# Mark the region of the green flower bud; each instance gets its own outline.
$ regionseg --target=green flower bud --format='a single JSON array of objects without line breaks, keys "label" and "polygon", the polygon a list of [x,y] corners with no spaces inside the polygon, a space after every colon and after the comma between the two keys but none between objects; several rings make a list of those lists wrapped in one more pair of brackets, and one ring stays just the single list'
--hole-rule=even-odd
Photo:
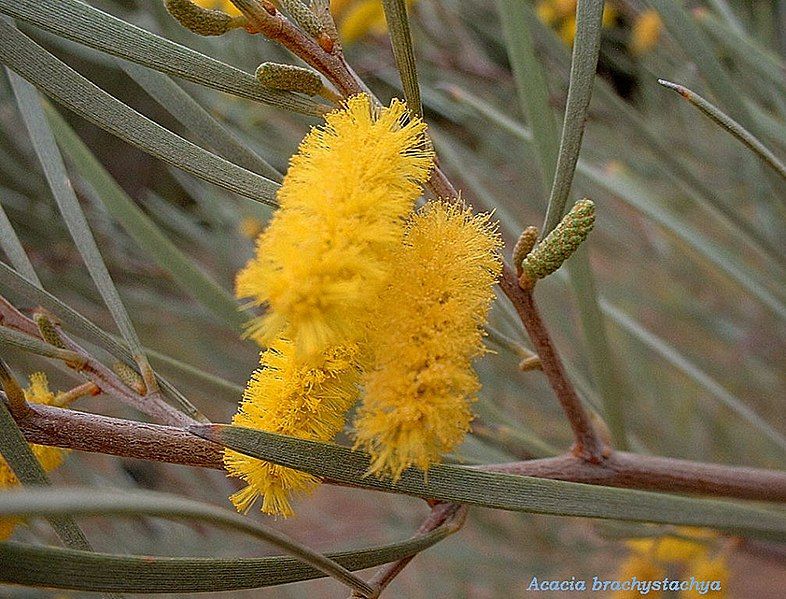
[{"label": "green flower bud", "polygon": [[144,395],[148,392],[144,381],[141,375],[135,370],[123,362],[116,362],[112,365],[112,369],[121,381],[141,395]]},{"label": "green flower bud", "polygon": [[33,319],[37,326],[41,336],[45,341],[51,345],[62,349],[66,349],[65,344],[59,334],[54,324],[47,314],[38,311],[33,314]]},{"label": "green flower bud", "polygon": [[267,62],[260,65],[257,69],[255,75],[262,85],[270,89],[284,90],[302,93],[311,96],[316,95],[322,90],[323,84],[319,74],[309,69],[296,66],[276,63]]},{"label": "green flower bud", "polygon": [[324,32],[324,28],[320,20],[314,12],[300,0],[280,0],[281,4],[298,25],[313,38],[318,38]]},{"label": "green flower bud", "polygon": [[514,247],[512,257],[518,276],[522,275],[522,265],[523,261],[535,246],[539,235],[539,231],[537,227],[533,226],[528,226],[521,234]]},{"label": "green flower bud", "polygon": [[569,258],[586,238],[594,226],[595,216],[595,205],[590,199],[583,199],[576,203],[552,232],[525,257],[522,263],[522,274],[519,283],[524,287],[531,287],[536,280],[543,278],[556,271],[565,260]]},{"label": "green flower bud", "polygon": [[205,36],[216,36],[221,35],[238,26],[240,21],[221,11],[206,9],[188,0],[164,0],[167,11],[184,27],[197,34]]}]

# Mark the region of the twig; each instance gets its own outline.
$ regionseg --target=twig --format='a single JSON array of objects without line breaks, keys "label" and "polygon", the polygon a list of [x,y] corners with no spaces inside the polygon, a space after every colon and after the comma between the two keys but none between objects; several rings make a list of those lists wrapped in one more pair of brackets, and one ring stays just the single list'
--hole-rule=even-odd
[{"label": "twig", "polygon": [[705,463],[655,456],[647,456],[614,450],[599,463],[589,463],[576,456],[570,455],[505,464],[498,464],[475,467],[489,471],[615,487],[677,493],[691,493],[731,497],[743,499],[786,502],[786,472],[780,471]]},{"label": "twig", "polygon": [[500,285],[506,296],[510,299],[530,337],[541,362],[541,368],[546,375],[568,419],[574,434],[575,442],[573,449],[574,454],[591,463],[598,463],[602,460],[604,451],[607,451],[594,428],[588,413],[584,408],[574,388],[568,379],[560,358],[539,313],[531,290],[525,290],[520,287],[516,276],[508,264],[504,264]]},{"label": "twig", "polygon": [[[194,422],[190,417],[165,402],[159,393],[141,395],[123,383],[112,371],[90,355],[58,328],[57,332],[68,351],[76,354],[84,359],[75,364],[66,359],[65,363],[93,382],[104,392],[137,409],[160,422],[180,426],[184,426]],[[41,339],[40,332],[35,322],[24,315],[0,295],[0,325],[19,331],[37,339]]]},{"label": "twig", "polygon": [[347,67],[340,49],[337,44],[333,44],[332,51],[328,51],[290,21],[271,3],[265,0],[232,0],[233,4],[246,16],[255,32],[261,33],[269,39],[279,43],[325,76],[344,97],[363,92],[363,88]]},{"label": "twig", "polygon": [[[432,507],[431,512],[418,529],[413,539],[431,532],[442,526],[450,527],[449,535],[456,532],[463,526],[468,511],[466,506],[450,503],[438,503]],[[406,566],[414,559],[415,555],[382,566],[368,582],[374,590],[373,594],[365,596],[355,592],[350,595],[350,599],[376,599],[381,593]]]},{"label": "twig", "polygon": [[[613,452],[598,464],[588,463],[578,456],[569,455],[519,462],[474,467],[490,471],[592,484],[666,492],[696,493],[743,499],[786,502],[786,472],[712,464],[618,452]],[[91,452],[212,469],[222,469],[222,448],[218,445],[201,439],[181,428],[120,419],[35,404],[16,421],[29,442]]]}]

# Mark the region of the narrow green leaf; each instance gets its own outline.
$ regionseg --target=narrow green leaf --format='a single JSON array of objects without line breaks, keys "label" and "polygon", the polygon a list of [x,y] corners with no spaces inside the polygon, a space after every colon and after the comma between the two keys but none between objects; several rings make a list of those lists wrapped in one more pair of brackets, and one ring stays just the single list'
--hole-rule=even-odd
[{"label": "narrow green leaf", "polygon": [[407,104],[410,111],[417,116],[423,116],[423,112],[417,76],[414,52],[405,0],[382,0],[383,7],[396,63],[401,79]]},{"label": "narrow green leaf", "polygon": [[733,10],[725,0],[708,0],[709,4],[724,18],[730,28],[740,33],[744,33],[742,25],[739,19],[735,14]]},{"label": "narrow green leaf", "polygon": [[663,340],[646,329],[636,321],[613,305],[603,302],[603,308],[616,324],[646,346],[661,356],[674,367],[682,372],[744,420],[759,431],[781,450],[786,450],[786,437],[776,430],[752,409],[705,372],[692,363],[689,359]]},{"label": "narrow green leaf", "polygon": [[[688,244],[734,282],[763,303],[775,313],[782,317],[786,315],[786,306],[770,292],[765,283],[753,270],[739,263],[733,255],[723,251],[694,228],[686,225],[662,206],[662,202],[640,182],[632,180],[623,174],[610,174],[602,168],[579,159],[577,166],[577,175],[617,197],[656,222],[671,234]],[[520,124],[463,90],[451,90],[452,97],[466,105],[475,108],[478,112],[527,144],[532,144],[532,133]],[[747,238],[747,243],[755,249],[760,247],[751,238]],[[692,197],[698,201],[706,202],[693,191]],[[772,255],[763,250],[763,256]]]},{"label": "narrow green leaf", "polygon": [[206,274],[168,239],[157,226],[135,203],[116,182],[57,111],[47,104],[46,113],[56,139],[81,175],[93,188],[110,213],[136,242],[140,248],[151,255],[158,266],[170,274],[176,283],[188,294],[192,296],[236,330],[240,330],[245,319],[241,314],[238,305],[232,296]]},{"label": "narrow green leaf", "polygon": [[694,62],[714,93],[733,117],[750,129],[755,125],[734,81],[714,52],[705,34],[697,24],[691,12],[687,10],[681,0],[646,0],[650,5],[656,9],[670,34],[674,37],[690,60]]},{"label": "narrow green leaf", "polygon": [[[77,312],[46,291],[30,282],[4,263],[0,261],[0,289],[4,289],[8,293],[16,293],[26,298],[33,303],[44,307],[58,317],[63,323],[68,325],[87,338],[92,340],[115,356],[130,362],[134,362],[134,356],[128,348],[122,341],[106,332]],[[176,401],[185,413],[197,420],[208,421],[170,382],[156,374],[156,378],[167,396]]]},{"label": "narrow green leaf", "polygon": [[48,52],[3,19],[0,23],[0,60],[51,97],[84,118],[146,152],[202,179],[261,203],[275,205],[276,183],[229,162],[187,141],[140,114],[95,85]]},{"label": "narrow green leaf", "polygon": [[157,492],[128,490],[110,491],[92,488],[82,489],[42,489],[18,491],[6,491],[0,495],[0,517],[11,517],[111,515],[128,516],[147,515],[173,519],[200,520],[248,534],[283,550],[301,562],[305,563],[354,589],[367,594],[371,592],[369,585],[332,559],[310,549],[278,531],[235,512],[185,498]]},{"label": "narrow green leaf", "polygon": [[694,228],[685,224],[677,217],[661,207],[660,203],[646,187],[622,173],[609,174],[602,169],[579,161],[578,171],[588,180],[610,192],[663,227],[668,232],[687,244],[703,257],[716,266],[718,270],[751,294],[780,317],[786,319],[786,305],[766,288],[762,280],[748,267],[738,263],[735,258],[722,250]]},{"label": "narrow green leaf", "polygon": [[17,102],[18,108],[30,136],[31,141],[55,200],[78,250],[89,272],[123,337],[135,355],[143,355],[140,341],[114,284],[110,276],[69,179],[61,156],[41,105],[38,93],[33,86],[17,75],[9,72],[9,77]]},{"label": "narrow green leaf", "polygon": [[565,211],[581,146],[589,104],[591,99],[600,46],[601,28],[604,0],[579,0],[577,4],[576,21],[576,35],[574,43],[568,94],[559,149],[559,153],[545,220],[542,230],[542,237],[548,235],[559,223]]},{"label": "narrow green leaf", "polygon": [[226,425],[195,425],[189,429],[199,436],[251,456],[296,469],[337,482],[363,488],[498,509],[558,515],[686,525],[714,528],[742,535],[786,541],[786,513],[758,508],[731,502],[684,497],[657,493],[487,472],[466,467],[435,464],[430,466],[427,477],[419,470],[409,468],[396,483],[368,475],[370,460],[367,454],[341,446],[288,437],[245,428]]},{"label": "narrow green leaf", "polygon": [[705,11],[697,15],[698,21],[723,48],[732,53],[741,61],[758,72],[761,76],[768,79],[770,83],[776,85],[782,93],[786,93],[786,64],[777,56],[769,51],[743,32],[723,23]]},{"label": "narrow green leaf", "polygon": [[535,51],[533,40],[522,2],[518,0],[496,0],[505,36],[509,59],[511,64],[522,111],[532,132],[542,175],[544,180],[544,189],[550,189],[555,175],[558,156],[558,147],[557,142],[559,135],[556,121],[549,102],[549,93],[541,62]]},{"label": "narrow green leaf", "polygon": [[[132,593],[181,593],[217,592],[268,587],[324,577],[323,573],[293,558],[282,556],[255,558],[235,558],[219,559],[92,554],[80,551],[7,542],[0,544],[0,582],[31,586],[89,591],[114,590]],[[435,530],[405,541],[359,550],[330,553],[325,555],[350,571],[362,570],[412,556],[432,546],[450,534],[451,530],[443,525]]]},{"label": "narrow green leaf", "polygon": [[8,327],[0,327],[0,342],[6,345],[15,347],[24,351],[49,358],[78,363],[82,362],[85,358],[77,353],[69,350],[56,347],[37,338],[25,334]]},{"label": "narrow green leaf", "polygon": [[590,268],[588,247],[580,246],[573,260],[566,263],[570,283],[578,300],[577,303],[592,379],[600,393],[602,401],[602,414],[611,434],[614,445],[620,449],[628,449],[628,442],[625,430],[624,408],[631,403],[634,396],[627,379],[619,372],[615,363],[609,363],[609,358],[613,356],[603,314],[599,304],[599,295]]},{"label": "narrow green leaf", "polygon": [[[4,401],[0,398],[0,453],[23,485],[30,485],[49,486],[49,479],[36,458],[15,422]],[[65,545],[75,549],[90,551],[91,547],[83,533],[74,520],[66,514],[51,514],[48,519],[54,530]],[[3,494],[14,492],[3,488]]]},{"label": "narrow green leaf", "polygon": [[324,113],[324,107],[305,97],[287,92],[267,90],[250,74],[116,18],[83,2],[76,0],[0,0],[0,11],[60,36],[121,58],[126,59],[164,73],[242,97],[302,113],[317,116]]},{"label": "narrow green leaf", "polygon": [[212,149],[228,160],[248,170],[280,183],[283,176],[264,159],[242,142],[230,131],[198,103],[184,90],[167,76],[135,64],[121,61],[120,65],[127,74],[166,110],[191,132],[201,144]]},{"label": "narrow green leaf", "polygon": [[0,204],[0,245],[14,268],[29,280],[40,286],[40,282],[32,264],[29,259],[1,203]]},{"label": "narrow green leaf", "polygon": [[[741,239],[759,254],[782,270],[786,264],[786,256],[781,249],[742,217],[733,207],[729,207],[726,202],[715,189],[701,181],[662,138],[661,131],[614,91],[609,84],[601,78],[596,78],[596,95],[622,122],[627,135],[637,135],[655,155],[665,174],[680,190],[689,195],[694,202],[724,225],[732,234]],[[520,3],[519,8],[524,16],[523,22],[539,32],[548,49],[549,55],[567,63],[568,55],[564,44],[555,33],[535,16],[533,7],[527,3]],[[783,72],[779,75],[783,80]]]},{"label": "narrow green leaf", "polygon": [[681,85],[659,79],[660,84],[676,92],[695,106],[710,119],[730,133],[749,148],[778,173],[782,177],[786,180],[786,165],[782,162],[761,142],[741,125],[720,110],[700,95]]},{"label": "narrow green leaf", "polygon": [[[552,227],[559,222],[571,185],[582,137],[584,116],[591,96],[600,34],[600,17],[604,2],[596,0],[581,0],[579,5],[582,9],[581,46],[574,48],[571,76],[572,102],[570,98],[563,133],[563,144],[559,144],[555,121],[548,100],[548,91],[542,66],[535,53],[528,14],[522,3],[511,0],[497,0],[506,36],[508,51],[517,85],[519,98],[528,117],[534,146],[546,181],[546,188],[553,188],[546,218],[546,227]],[[593,372],[604,402],[604,410],[609,421],[614,423],[614,441],[620,447],[626,447],[621,409],[624,396],[632,396],[631,390],[617,368],[613,353],[608,343],[587,253],[580,251],[571,264],[572,272],[579,272],[579,281],[573,281],[583,331]]]}]

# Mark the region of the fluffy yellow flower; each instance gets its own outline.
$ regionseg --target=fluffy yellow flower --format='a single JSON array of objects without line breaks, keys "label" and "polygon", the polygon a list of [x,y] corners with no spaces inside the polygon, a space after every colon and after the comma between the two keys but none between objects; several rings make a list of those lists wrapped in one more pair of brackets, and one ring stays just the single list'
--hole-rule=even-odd
[{"label": "fluffy yellow flower", "polygon": [[209,9],[220,10],[232,16],[238,16],[242,14],[234,5],[230,0],[190,0],[200,6]]},{"label": "fluffy yellow flower", "polygon": [[[717,599],[722,599],[727,596],[727,591],[730,575],[726,560],[723,556],[719,556],[713,559],[703,558],[696,561],[687,568],[686,575],[692,576],[698,581],[710,583],[710,590],[705,593],[701,593],[700,589],[694,589],[680,592],[680,599],[698,599],[706,597]],[[720,588],[717,590],[713,590],[713,585],[719,583]]]},{"label": "fluffy yellow flower", "polygon": [[[576,32],[576,14],[577,0],[540,0],[536,6],[536,14],[543,23],[555,29],[565,44],[572,45]],[[617,13],[613,6],[607,4],[604,8],[602,18],[602,26],[608,28],[613,26],[617,17]]]},{"label": "fluffy yellow flower", "polygon": [[[662,579],[666,573],[665,569],[646,556],[637,554],[633,554],[622,563],[616,576],[617,579],[623,581],[635,578],[645,581]],[[622,590],[616,591],[611,595],[612,599],[639,599],[641,595],[638,589],[633,589],[629,590]],[[646,596],[651,599],[658,599],[664,595],[658,591],[652,591]]]},{"label": "fluffy yellow flower", "polygon": [[[26,400],[30,403],[35,403],[47,405],[52,405],[56,403],[56,395],[50,391],[46,375],[40,371],[29,376],[30,386],[24,392]],[[47,472],[54,470],[61,465],[66,454],[65,450],[58,448],[34,444],[30,444],[30,448],[43,468]],[[18,479],[4,458],[0,455],[0,490],[20,484]],[[18,522],[18,519],[0,519],[0,540],[8,537]]]},{"label": "fluffy yellow flower", "polygon": [[403,244],[392,258],[391,281],[386,291],[380,295],[369,343],[372,353],[372,365],[364,380],[365,396],[355,423],[356,446],[367,450],[373,456],[370,472],[398,479],[406,468],[413,465],[423,469],[462,442],[472,418],[470,407],[479,384],[470,362],[483,352],[482,330],[493,295],[493,285],[500,270],[498,251],[500,241],[487,216],[475,216],[467,209],[436,202],[427,205],[410,221]]},{"label": "fluffy yellow flower", "polygon": [[[331,10],[337,23],[341,40],[345,44],[349,45],[369,34],[378,35],[385,33],[387,29],[384,11],[380,0],[331,0]],[[408,7],[414,4],[414,0],[407,0]]]},{"label": "fluffy yellow flower", "polygon": [[[319,366],[305,365],[299,362],[292,342],[279,338],[260,357],[261,368],[255,371],[245,390],[244,399],[232,422],[236,425],[296,437],[329,442],[343,428],[346,412],[357,399],[357,346],[337,347],[327,352]],[[320,481],[311,475],[227,450],[224,455],[224,464],[230,475],[243,479],[248,486],[230,497],[239,511],[247,511],[258,497],[262,498],[262,511],[269,514],[291,515],[290,495],[312,491]]]},{"label": "fluffy yellow flower", "polygon": [[660,38],[662,27],[662,22],[657,11],[653,9],[649,9],[640,14],[633,24],[632,28],[631,41],[630,47],[633,54],[638,55],[644,54],[652,50],[657,44]]},{"label": "fluffy yellow flower", "polygon": [[238,275],[236,285],[238,298],[251,298],[253,304],[268,306],[266,315],[252,322],[248,332],[263,344],[281,335],[292,340],[304,356],[319,356],[327,347],[355,342],[364,335],[369,313],[387,279],[387,258],[400,243],[406,216],[410,213],[432,166],[433,153],[425,138],[426,125],[419,119],[409,117],[405,105],[395,99],[388,109],[375,110],[366,95],[351,97],[344,108],[328,114],[324,127],[311,129],[293,159],[278,195],[280,208],[257,241],[256,255]]},{"label": "fluffy yellow flower", "polygon": [[690,527],[678,527],[677,531],[680,536],[667,536],[652,538],[630,540],[626,543],[632,550],[642,555],[647,555],[656,560],[663,563],[682,563],[701,558],[706,556],[709,549],[707,543],[717,536],[711,531]]}]

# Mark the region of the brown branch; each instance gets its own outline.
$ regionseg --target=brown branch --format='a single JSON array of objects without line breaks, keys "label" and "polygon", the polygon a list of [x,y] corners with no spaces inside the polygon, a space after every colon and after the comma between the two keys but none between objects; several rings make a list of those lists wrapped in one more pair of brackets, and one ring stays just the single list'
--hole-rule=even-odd
[{"label": "brown branch", "polygon": [[647,456],[614,450],[599,463],[588,463],[579,457],[570,455],[504,464],[498,464],[475,467],[481,470],[607,486],[664,492],[714,495],[744,499],[781,502],[786,501],[786,472],[780,471],[705,463],[655,456]]},{"label": "brown branch", "polygon": [[[591,484],[665,492],[707,494],[743,499],[786,502],[786,472],[712,464],[618,452],[613,452],[598,464],[588,463],[578,456],[569,455],[512,463],[481,466],[475,467],[489,471]],[[180,428],[126,420],[41,405],[31,405],[27,413],[17,418],[17,423],[29,442],[91,452],[205,468],[222,469],[222,450],[220,446],[201,439]]]},{"label": "brown branch", "polygon": [[18,425],[29,442],[89,452],[101,453],[116,456],[205,468],[223,469],[223,450],[219,445],[201,439],[181,428],[121,419],[37,404],[31,404],[28,411],[16,420]]},{"label": "brown branch", "polygon": [[[460,529],[466,520],[467,510],[466,506],[457,504],[440,502],[432,506],[431,512],[418,529],[412,538],[417,538],[435,530],[442,526],[448,527],[448,534],[452,534]],[[415,555],[382,566],[368,582],[374,588],[374,594],[364,596],[354,591],[350,596],[350,599],[376,599],[401,571],[414,559]]]},{"label": "brown branch", "polygon": [[[67,361],[65,363],[98,386],[101,392],[114,397],[125,403],[134,407],[143,413],[161,422],[179,426],[183,426],[194,423],[193,419],[164,401],[160,393],[151,393],[141,395],[122,382],[112,370],[103,365],[63,332],[58,329],[58,335],[67,349],[84,357],[84,363],[74,364]],[[35,322],[23,314],[4,298],[0,295],[0,326],[5,326],[43,340],[40,332]]]},{"label": "brown branch", "polygon": [[557,397],[568,419],[574,434],[575,442],[573,449],[574,454],[589,462],[597,463],[602,460],[604,451],[608,451],[595,430],[588,414],[566,374],[560,358],[536,306],[532,290],[525,290],[519,286],[517,277],[509,265],[505,263],[500,281],[501,289],[511,301],[531,339],[541,363],[541,367]]},{"label": "brown branch", "polygon": [[273,5],[265,0],[232,0],[233,4],[245,15],[254,31],[260,33],[269,39],[279,43],[325,76],[344,97],[363,92],[364,88],[346,66],[338,44],[333,44],[332,51],[327,51],[315,40],[295,25]]}]

